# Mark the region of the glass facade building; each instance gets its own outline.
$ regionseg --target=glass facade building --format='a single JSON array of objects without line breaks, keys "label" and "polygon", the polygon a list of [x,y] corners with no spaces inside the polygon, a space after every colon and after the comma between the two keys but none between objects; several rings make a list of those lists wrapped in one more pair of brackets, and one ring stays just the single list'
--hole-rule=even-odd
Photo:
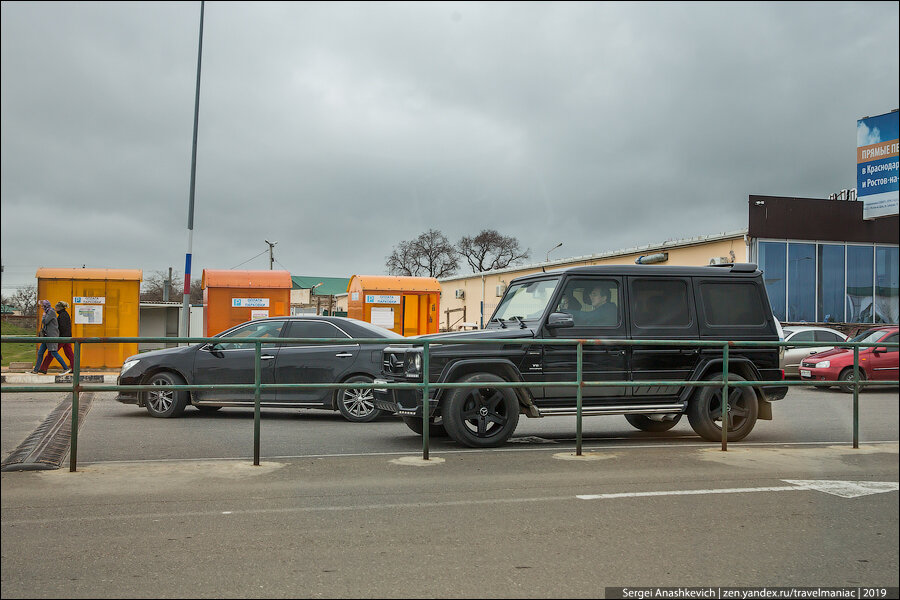
[{"label": "glass facade building", "polygon": [[900,319],[900,249],[897,245],[832,242],[821,242],[756,239],[754,246],[756,261],[763,273],[773,313],[782,322],[863,323],[897,324]]}]

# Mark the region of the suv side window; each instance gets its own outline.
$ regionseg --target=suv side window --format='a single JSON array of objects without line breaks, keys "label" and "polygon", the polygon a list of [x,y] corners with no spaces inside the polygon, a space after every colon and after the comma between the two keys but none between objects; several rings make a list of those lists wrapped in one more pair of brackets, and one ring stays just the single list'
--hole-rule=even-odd
[{"label": "suv side window", "polygon": [[612,279],[586,278],[574,278],[568,280],[554,310],[572,315],[575,327],[608,328],[617,328],[622,324],[621,293],[619,283]]},{"label": "suv side window", "polygon": [[663,335],[689,333],[696,333],[696,324],[694,319],[689,280],[670,278],[632,278],[630,282],[630,305],[632,329],[644,336],[655,330]]},{"label": "suv side window", "polygon": [[704,310],[706,323],[711,326],[760,326],[765,324],[766,320],[760,295],[760,287],[752,283],[704,281],[700,285],[700,293]]}]

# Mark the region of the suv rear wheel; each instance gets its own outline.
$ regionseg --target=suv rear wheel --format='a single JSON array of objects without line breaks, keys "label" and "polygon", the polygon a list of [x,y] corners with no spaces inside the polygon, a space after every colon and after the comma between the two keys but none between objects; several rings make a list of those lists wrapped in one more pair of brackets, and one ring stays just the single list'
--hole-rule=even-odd
[{"label": "suv rear wheel", "polygon": [[[722,387],[703,387],[693,396],[689,404],[687,413],[691,426],[697,434],[707,441],[720,441],[722,434]],[[739,441],[748,435],[755,425],[758,414],[758,400],[753,387],[729,387],[728,404],[728,441]],[[744,377],[731,373],[728,377],[729,381],[745,381]],[[722,374],[707,379],[711,381],[722,381]]]},{"label": "suv rear wheel", "polygon": [[471,447],[494,447],[502,444],[510,438],[517,425],[519,414],[519,404],[515,393],[509,388],[495,387],[491,384],[505,382],[503,378],[490,373],[476,373],[460,378],[459,383],[478,382],[482,384],[477,387],[455,388],[448,397],[442,411],[444,426],[449,436],[459,443]]},{"label": "suv rear wheel", "polygon": [[677,415],[674,419],[658,421],[652,419],[645,415],[639,414],[626,414],[625,417],[629,424],[642,431],[649,432],[665,432],[672,428],[680,421],[681,415]]}]

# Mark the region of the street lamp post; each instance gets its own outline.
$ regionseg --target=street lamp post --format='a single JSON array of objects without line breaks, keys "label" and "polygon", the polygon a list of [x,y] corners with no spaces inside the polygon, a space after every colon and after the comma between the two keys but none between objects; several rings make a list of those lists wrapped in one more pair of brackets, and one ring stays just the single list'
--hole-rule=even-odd
[{"label": "street lamp post", "polygon": [[554,250],[562,246],[564,244],[561,242],[549,250],[547,251],[546,262],[549,262],[549,254]]}]

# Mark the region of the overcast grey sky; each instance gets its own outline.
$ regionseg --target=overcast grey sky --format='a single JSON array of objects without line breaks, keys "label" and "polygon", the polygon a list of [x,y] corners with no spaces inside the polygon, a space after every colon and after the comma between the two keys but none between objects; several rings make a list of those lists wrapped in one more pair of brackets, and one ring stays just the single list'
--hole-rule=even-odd
[{"label": "overcast grey sky", "polygon": [[[199,279],[202,269],[268,269],[267,240],[275,241],[276,266],[300,275],[344,277],[381,273],[394,245],[434,227],[454,241],[488,227],[519,239],[538,263],[561,240],[554,259],[745,228],[749,194],[821,197],[855,185],[856,120],[898,108],[898,3],[493,3],[254,3],[210,1],[205,8],[192,276]],[[141,268],[145,272],[184,269],[200,3],[2,3],[2,253],[4,294],[18,284],[32,284],[38,267]]]}]

